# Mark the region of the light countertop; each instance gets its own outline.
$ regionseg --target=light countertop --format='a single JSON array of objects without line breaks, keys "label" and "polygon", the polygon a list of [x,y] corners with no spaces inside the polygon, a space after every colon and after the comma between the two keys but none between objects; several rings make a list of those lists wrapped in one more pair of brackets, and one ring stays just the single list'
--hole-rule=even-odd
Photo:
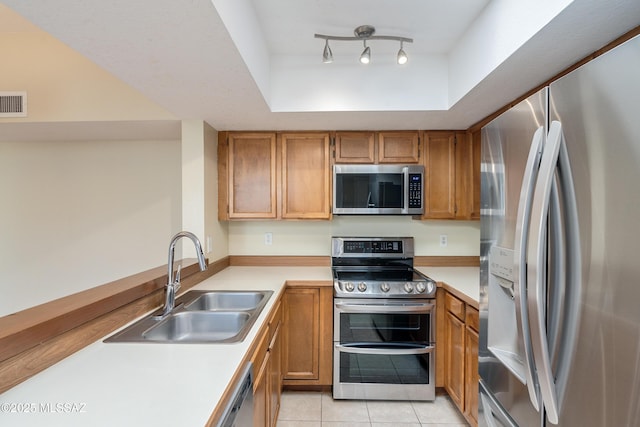
[{"label": "light countertop", "polygon": [[466,302],[466,303],[478,308],[479,294],[479,267],[418,267],[417,269],[434,280],[438,282],[448,290]]},{"label": "light countertop", "polygon": [[[0,395],[0,425],[13,426],[159,426],[201,426],[205,425],[248,350],[282,290],[286,280],[331,281],[331,272],[329,267],[230,267],[194,286],[192,290],[273,290],[273,294],[243,342],[228,344],[103,343],[102,339],[86,347],[26,381]],[[451,286],[460,286],[459,291],[478,301],[478,268],[454,267],[421,267],[420,271],[438,281],[444,281]]]}]

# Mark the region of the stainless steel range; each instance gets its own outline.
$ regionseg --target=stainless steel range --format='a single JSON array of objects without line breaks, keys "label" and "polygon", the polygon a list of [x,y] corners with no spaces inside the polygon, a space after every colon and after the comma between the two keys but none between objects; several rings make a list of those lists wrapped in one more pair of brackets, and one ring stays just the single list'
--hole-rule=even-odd
[{"label": "stainless steel range", "polygon": [[436,285],[434,281],[413,268],[414,246],[412,237],[332,237],[332,269],[334,281],[334,367],[333,398],[340,399],[427,400],[435,399],[435,299]]}]

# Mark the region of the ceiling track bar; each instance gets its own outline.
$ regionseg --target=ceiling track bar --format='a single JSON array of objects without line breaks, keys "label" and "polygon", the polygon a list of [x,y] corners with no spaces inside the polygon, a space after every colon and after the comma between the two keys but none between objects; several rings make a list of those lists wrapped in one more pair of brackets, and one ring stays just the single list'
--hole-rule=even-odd
[{"label": "ceiling track bar", "polygon": [[347,41],[377,40],[387,40],[398,41],[408,43],[412,43],[414,39],[402,37],[396,36],[371,36],[367,37],[345,36],[335,36],[319,34],[314,34],[314,37],[326,40]]}]

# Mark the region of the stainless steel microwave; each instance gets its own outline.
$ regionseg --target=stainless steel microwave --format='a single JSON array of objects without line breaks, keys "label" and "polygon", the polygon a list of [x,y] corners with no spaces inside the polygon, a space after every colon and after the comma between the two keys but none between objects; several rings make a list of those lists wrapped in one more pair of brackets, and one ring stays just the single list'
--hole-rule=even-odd
[{"label": "stainless steel microwave", "polygon": [[333,172],[333,214],[374,215],[418,215],[424,212],[423,194],[424,190],[424,166],[420,165],[335,165]]}]

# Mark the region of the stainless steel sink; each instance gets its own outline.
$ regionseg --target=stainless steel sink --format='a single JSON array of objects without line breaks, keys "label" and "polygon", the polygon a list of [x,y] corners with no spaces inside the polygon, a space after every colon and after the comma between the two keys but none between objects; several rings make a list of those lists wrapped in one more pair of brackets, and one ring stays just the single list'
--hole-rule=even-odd
[{"label": "stainless steel sink", "polygon": [[237,292],[204,292],[193,301],[185,305],[185,310],[191,311],[198,310],[210,311],[215,310],[239,310],[243,311],[256,309],[267,296],[267,292],[257,291],[239,291]]},{"label": "stainless steel sink", "polygon": [[272,291],[190,291],[177,298],[176,307],[170,314],[164,317],[160,316],[163,310],[158,310],[134,323],[128,327],[104,340],[105,343],[122,342],[175,343],[229,343],[243,341],[257,318],[273,293]]},{"label": "stainless steel sink", "polygon": [[181,312],[170,315],[160,322],[143,333],[143,339],[153,341],[192,342],[224,341],[235,337],[241,332],[251,316],[251,314],[246,312],[212,312],[192,311],[190,312]]}]

